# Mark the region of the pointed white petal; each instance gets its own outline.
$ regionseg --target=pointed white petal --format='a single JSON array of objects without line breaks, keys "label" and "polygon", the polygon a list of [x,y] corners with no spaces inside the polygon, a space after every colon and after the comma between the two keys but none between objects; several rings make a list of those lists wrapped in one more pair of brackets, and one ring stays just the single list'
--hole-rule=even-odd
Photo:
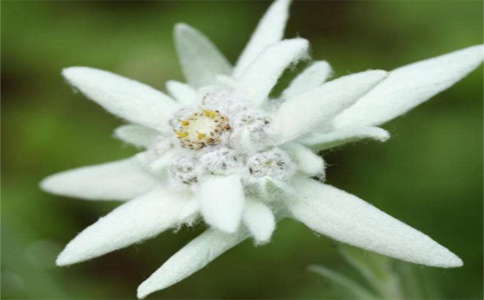
[{"label": "pointed white petal", "polygon": [[324,61],[316,61],[308,67],[292,81],[288,87],[283,91],[282,96],[283,98],[287,99],[298,95],[311,90],[323,84],[332,74],[332,69],[328,62]]},{"label": "pointed white petal", "polygon": [[94,258],[155,236],[165,230],[177,224],[179,213],[184,204],[189,200],[184,197],[173,194],[161,188],[150,193],[135,199],[117,208],[106,216],[101,218],[95,223],[83,231],[70,242],[58,257],[56,263],[60,266],[68,265]]},{"label": "pointed white petal", "polygon": [[303,58],[307,55],[309,44],[307,40],[299,38],[281,41],[269,47],[258,56],[253,63],[248,66],[238,81],[238,88],[253,106],[259,106],[266,100],[270,92],[286,68],[292,64]]},{"label": "pointed white petal", "polygon": [[164,289],[181,281],[204,267],[219,256],[233,247],[245,240],[248,236],[247,232],[242,231],[232,234],[227,234],[213,229],[209,229],[193,240],[164,263],[161,267],[139,286],[137,298],[142,299],[153,292]]},{"label": "pointed white petal", "polygon": [[206,222],[210,225],[220,230],[230,233],[237,231],[241,220],[245,204],[245,198],[242,185],[240,181],[240,177],[236,175],[231,175],[229,176],[214,176],[206,180],[200,184],[200,189],[198,192],[198,198],[201,204],[201,211]]},{"label": "pointed white petal", "polygon": [[342,128],[360,126],[373,126],[382,124],[405,113],[430,98],[453,85],[481,65],[484,58],[484,46],[480,45],[471,47],[434,58],[411,64],[391,71],[387,79],[382,82],[353,106],[349,108],[336,118],[333,123],[335,128]]},{"label": "pointed white petal", "polygon": [[243,218],[243,221],[258,244],[261,244],[269,242],[276,225],[275,219],[274,215],[269,207],[259,200],[255,199],[248,198],[247,201]]},{"label": "pointed white petal", "polygon": [[188,83],[195,88],[212,85],[216,83],[216,75],[228,75],[232,73],[232,68],[229,62],[211,41],[202,33],[189,25],[183,24],[176,24],[174,32],[175,43],[184,75]]},{"label": "pointed white petal", "polygon": [[159,132],[153,129],[143,126],[139,125],[135,125],[129,124],[131,125],[124,125],[117,128],[114,133],[115,137],[127,143],[134,145],[138,147],[147,147],[159,136]]},{"label": "pointed white petal", "polygon": [[150,127],[156,129],[162,129],[166,127],[171,116],[179,107],[171,98],[161,92],[141,83],[106,71],[85,67],[71,67],[63,70],[62,74],[72,86],[79,90],[89,98],[95,101],[111,113],[134,123]]},{"label": "pointed white petal", "polygon": [[342,111],[350,106],[387,76],[386,71],[372,70],[342,77],[324,84],[320,87],[294,97],[289,99],[283,103],[278,111],[274,113],[272,122],[274,127],[273,140],[276,144],[281,144],[294,139],[309,132],[319,125],[329,121]]},{"label": "pointed white petal", "polygon": [[385,255],[414,263],[445,268],[462,266],[462,261],[454,254],[424,234],[397,220],[357,197],[335,188],[310,179],[297,179],[294,183],[297,193],[296,199],[287,199],[286,204],[295,219],[300,221],[317,232],[328,236],[336,240]]},{"label": "pointed white petal", "polygon": [[305,175],[310,177],[315,176],[319,176],[320,178],[324,178],[325,170],[325,163],[322,157],[313,152],[312,150],[300,144],[294,143],[289,143],[285,148],[287,149],[297,165],[299,170],[303,172]]},{"label": "pointed white petal", "polygon": [[302,138],[298,141],[316,151],[320,151],[339,146],[348,143],[352,143],[364,139],[372,139],[381,142],[385,142],[390,138],[390,134],[386,130],[376,127],[359,127],[353,128],[343,129],[326,133],[313,132]]},{"label": "pointed white petal", "polygon": [[40,185],[43,190],[47,192],[59,195],[84,199],[89,200],[130,200],[151,191],[159,184],[158,180],[143,169],[135,158],[131,158],[123,160],[92,166],[78,168],[52,175],[44,179]]},{"label": "pointed white petal", "polygon": [[196,99],[197,94],[196,90],[191,87],[187,84],[176,81],[168,81],[166,84],[168,92],[179,102],[184,105],[189,105],[193,103]]},{"label": "pointed white petal", "polygon": [[269,46],[280,41],[283,37],[286,24],[288,17],[288,12],[291,1],[289,0],[277,0],[269,8],[259,23],[249,42],[242,53],[234,69],[234,76],[237,77],[244,72],[245,69],[254,61],[257,56]]}]

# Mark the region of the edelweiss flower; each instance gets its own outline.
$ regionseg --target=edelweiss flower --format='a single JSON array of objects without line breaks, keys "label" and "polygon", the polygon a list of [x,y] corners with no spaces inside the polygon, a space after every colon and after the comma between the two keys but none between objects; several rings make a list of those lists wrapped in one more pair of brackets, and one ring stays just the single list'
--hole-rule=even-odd
[{"label": "edelweiss flower", "polygon": [[387,140],[390,134],[377,126],[404,113],[455,83],[480,65],[483,59],[483,46],[475,46],[388,72],[372,70],[346,76],[327,82],[332,72],[328,62],[315,61],[291,82],[278,99],[270,99],[269,95],[284,70],[297,61],[308,58],[308,41],[301,38],[282,40],[289,4],[289,0],[278,0],[269,8],[235,66],[231,65],[208,39],[195,29],[183,24],[175,26],[175,41],[187,84],[173,81],[166,83],[169,96],[141,83],[104,71],[83,67],[65,68],[63,75],[71,85],[115,115],[131,123],[115,130],[117,138],[146,150],[134,157],[101,165],[82,168],[51,176],[42,182],[42,189],[56,194],[88,199],[129,201],[95,223],[71,241],[57,259],[58,266],[69,265],[96,257],[155,236],[163,231],[203,219],[210,228],[179,251],[139,287],[138,298],[172,285],[192,274],[229,249],[251,236],[257,244],[268,243],[278,220],[288,217],[300,221],[315,231],[345,243],[414,263],[445,268],[462,266],[462,262],[457,256],[422,233],[395,219],[355,196],[323,183],[325,176],[325,163],[317,153],[322,150],[362,139]]}]

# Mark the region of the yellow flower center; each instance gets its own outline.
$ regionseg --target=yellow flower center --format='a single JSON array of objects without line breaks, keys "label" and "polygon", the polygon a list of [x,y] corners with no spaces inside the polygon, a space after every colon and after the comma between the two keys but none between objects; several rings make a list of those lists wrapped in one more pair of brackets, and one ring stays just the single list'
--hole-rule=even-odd
[{"label": "yellow flower center", "polygon": [[221,137],[224,131],[227,131],[231,129],[228,119],[218,111],[207,110],[202,108],[201,111],[196,113],[184,120],[179,120],[179,128],[175,132],[182,146],[189,149],[198,150],[211,145],[215,145],[221,142]]}]

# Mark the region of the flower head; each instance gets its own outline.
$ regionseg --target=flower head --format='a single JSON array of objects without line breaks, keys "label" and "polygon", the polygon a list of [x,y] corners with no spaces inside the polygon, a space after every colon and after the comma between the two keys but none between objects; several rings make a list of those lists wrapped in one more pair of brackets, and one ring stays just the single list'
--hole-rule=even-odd
[{"label": "flower head", "polygon": [[84,67],[65,68],[63,75],[71,85],[112,113],[131,123],[117,128],[115,134],[119,139],[144,149],[134,157],[119,161],[65,172],[51,176],[41,183],[44,190],[57,194],[87,199],[128,201],[78,235],[58,257],[57,264],[63,266],[90,259],[155,236],[162,231],[203,220],[210,228],[178,252],[139,287],[138,294],[140,298],[178,282],[200,269],[221,254],[251,236],[258,245],[269,242],[277,221],[288,217],[300,221],[315,231],[342,242],[414,263],[440,267],[457,267],[463,264],[458,257],[422,233],[395,219],[355,196],[325,184],[325,163],[317,152],[361,139],[387,140],[390,134],[377,126],[402,114],[458,81],[480,65],[483,59],[483,46],[475,46],[391,71],[372,70],[345,76],[326,82],[333,72],[327,62],[316,61],[295,78],[277,99],[270,99],[270,93],[285,69],[303,59],[308,59],[309,42],[301,38],[282,40],[289,4],[289,0],[279,0],[271,4],[234,68],[204,35],[187,25],[176,25],[175,41],[187,83],[169,81],[166,86],[170,96],[138,82],[105,71]]}]

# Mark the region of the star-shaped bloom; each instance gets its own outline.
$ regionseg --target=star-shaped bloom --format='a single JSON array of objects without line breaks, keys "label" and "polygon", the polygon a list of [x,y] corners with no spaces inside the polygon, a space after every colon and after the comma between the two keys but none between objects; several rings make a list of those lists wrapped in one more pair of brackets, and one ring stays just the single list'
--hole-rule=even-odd
[{"label": "star-shaped bloom", "polygon": [[446,268],[462,266],[462,260],[426,235],[395,219],[355,196],[324,183],[325,163],[317,152],[360,139],[387,140],[390,134],[378,126],[404,113],[454,84],[480,65],[484,56],[482,44],[389,71],[371,70],[345,76],[326,82],[333,72],[326,61],[314,61],[288,85],[279,98],[270,98],[271,92],[283,72],[298,61],[308,59],[309,42],[302,38],[282,39],[290,0],[278,0],[270,6],[236,64],[232,66],[208,38],[194,28],[181,24],[175,26],[175,42],[187,83],[169,81],[166,86],[169,95],[138,82],[108,72],[86,67],[73,67],[65,69],[62,74],[72,86],[113,114],[130,123],[115,129],[115,136],[144,150],[134,157],[110,163],[76,169],[48,177],[40,184],[44,190],[57,194],[91,200],[117,200],[126,202],[79,234],[58,257],[57,264],[63,266],[91,259],[155,236],[163,231],[203,220],[209,228],[173,256],[138,288],[138,297],[143,298],[153,292],[171,286],[202,268],[218,256],[248,238],[259,244],[268,243],[279,219],[290,218],[302,222],[313,230],[341,242],[417,264]]}]

